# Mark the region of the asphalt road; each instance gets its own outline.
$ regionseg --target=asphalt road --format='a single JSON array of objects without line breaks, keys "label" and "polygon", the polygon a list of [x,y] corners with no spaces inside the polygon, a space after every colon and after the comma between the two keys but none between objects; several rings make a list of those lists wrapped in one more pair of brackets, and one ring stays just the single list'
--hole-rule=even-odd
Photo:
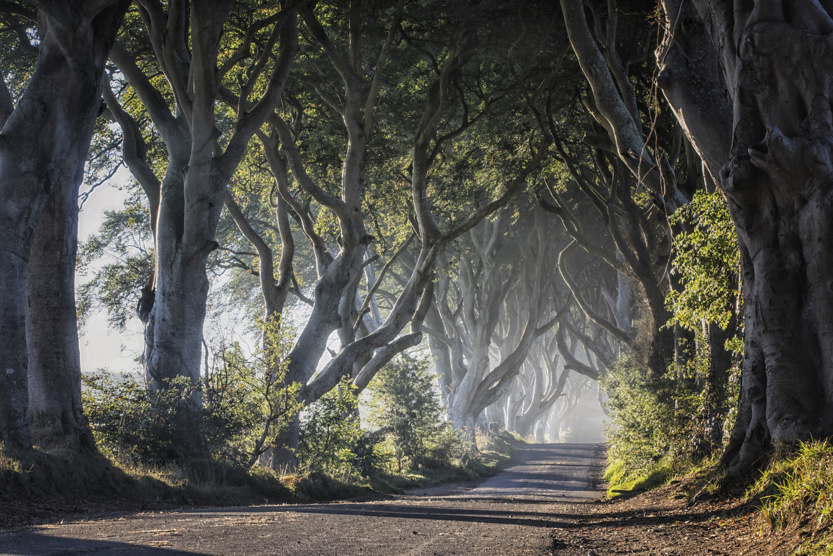
[{"label": "asphalt road", "polygon": [[574,529],[574,506],[600,499],[603,493],[592,485],[603,465],[603,446],[596,444],[549,444],[524,446],[518,450],[512,466],[470,490],[447,488],[417,490],[409,495],[383,501],[230,508],[191,509],[175,512],[139,514],[110,519],[40,526],[19,531],[0,533],[0,555],[112,554],[131,555],[317,555],[328,556],[367,555],[491,555],[550,554],[552,528]]}]

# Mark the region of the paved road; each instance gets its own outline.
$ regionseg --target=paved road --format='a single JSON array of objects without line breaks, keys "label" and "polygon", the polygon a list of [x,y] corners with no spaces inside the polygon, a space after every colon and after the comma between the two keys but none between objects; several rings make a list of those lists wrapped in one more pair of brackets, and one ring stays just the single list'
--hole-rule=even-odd
[{"label": "paved road", "polygon": [[513,465],[470,491],[437,493],[433,488],[385,501],[206,509],[134,515],[113,519],[41,526],[21,531],[0,534],[0,555],[104,554],[181,555],[317,555],[328,556],[369,555],[493,555],[548,554],[551,543],[549,532],[553,527],[574,528],[572,505],[600,498],[602,493],[591,484],[601,471],[603,447],[596,444],[527,445],[517,451]]}]

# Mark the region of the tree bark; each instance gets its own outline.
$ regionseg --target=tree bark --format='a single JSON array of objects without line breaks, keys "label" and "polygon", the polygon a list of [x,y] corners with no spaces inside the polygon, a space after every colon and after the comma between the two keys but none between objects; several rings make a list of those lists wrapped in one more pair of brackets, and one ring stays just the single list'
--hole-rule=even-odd
[{"label": "tree bark", "polygon": [[75,301],[75,265],[77,249],[78,195],[80,180],[64,180],[55,187],[38,224],[30,252],[27,301],[26,335],[29,361],[28,389],[29,397],[28,418],[36,434],[63,437],[76,446],[92,447],[93,441],[82,412],[81,397],[81,372]]},{"label": "tree bark", "polygon": [[99,104],[104,63],[127,5],[125,1],[109,2],[39,3],[40,50],[33,75],[22,98],[6,121],[0,136],[0,195],[4,200],[0,212],[0,288],[4,293],[0,306],[0,333],[4,341],[0,345],[0,439],[11,446],[25,449],[32,445],[27,421],[28,362],[25,320],[30,251],[38,222],[51,193],[63,184],[76,189],[83,176],[83,168]]},{"label": "tree bark", "polygon": [[[830,44],[833,22],[830,12],[820,3],[784,1],[740,4],[734,9],[725,2],[695,1],[696,12],[680,12],[676,2],[664,2],[673,33],[661,54],[661,84],[679,115],[685,114],[687,131],[726,195],[739,238],[745,308],[745,349],[738,420],[724,458],[733,473],[747,471],[774,444],[833,435],[833,283],[830,245],[833,240],[833,198],[829,185],[833,179],[833,119],[831,115]],[[678,60],[694,53],[709,60],[711,67],[721,70],[702,83],[690,80]],[[720,85],[715,76],[721,75],[729,100],[705,111],[697,92]],[[711,114],[716,112],[732,114],[730,130]],[[681,95],[690,84],[690,94]]]}]

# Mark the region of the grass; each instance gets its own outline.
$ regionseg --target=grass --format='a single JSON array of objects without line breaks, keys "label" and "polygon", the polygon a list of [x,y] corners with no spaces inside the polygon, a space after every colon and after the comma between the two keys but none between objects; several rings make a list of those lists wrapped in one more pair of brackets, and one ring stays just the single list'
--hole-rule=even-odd
[{"label": "grass", "polygon": [[802,542],[795,554],[808,555],[833,554],[833,471],[833,446],[827,440],[799,443],[795,448],[779,447],[775,456],[756,482],[747,490],[747,498],[760,504],[760,514],[770,531],[794,529],[802,532]]},{"label": "grass", "polygon": [[608,465],[605,471],[604,478],[608,482],[607,497],[610,499],[627,494],[644,492],[666,484],[681,473],[679,467],[672,465],[662,460],[645,472],[635,474],[629,471],[626,463],[621,460],[612,460]]}]

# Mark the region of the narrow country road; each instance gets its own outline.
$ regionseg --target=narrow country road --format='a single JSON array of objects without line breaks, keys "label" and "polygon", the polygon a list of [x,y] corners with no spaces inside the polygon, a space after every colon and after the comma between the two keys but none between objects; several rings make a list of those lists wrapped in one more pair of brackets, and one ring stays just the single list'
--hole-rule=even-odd
[{"label": "narrow country road", "polygon": [[41,526],[14,532],[0,533],[0,555],[106,554],[203,555],[444,555],[493,555],[548,554],[552,545],[550,529],[576,527],[569,507],[599,499],[603,495],[592,483],[600,473],[603,461],[603,446],[596,444],[548,444],[519,447],[511,467],[473,489],[424,489],[386,501],[203,509],[133,515],[121,518]]}]

